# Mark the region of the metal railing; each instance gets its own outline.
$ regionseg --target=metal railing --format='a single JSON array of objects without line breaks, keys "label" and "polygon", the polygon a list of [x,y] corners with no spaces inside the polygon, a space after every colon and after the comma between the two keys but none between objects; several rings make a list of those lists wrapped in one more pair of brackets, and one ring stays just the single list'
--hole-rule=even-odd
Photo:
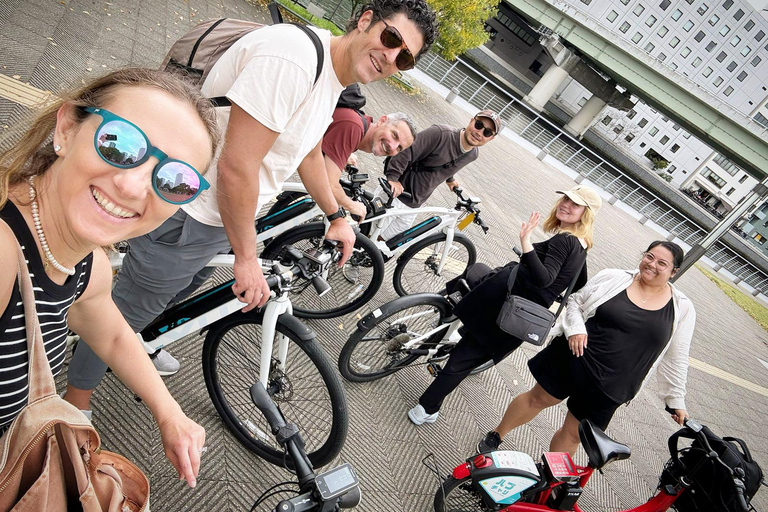
[{"label": "metal railing", "polygon": [[[651,190],[640,184],[623,171],[565,132],[561,128],[539,114],[488,78],[479,70],[461,58],[452,63],[431,52],[421,59],[417,68],[445,87],[458,90],[458,95],[479,109],[490,108],[501,114],[505,126],[536,147],[547,152],[551,156],[622,201],[645,217],[690,245],[694,245],[703,239],[707,232],[683,213],[661,199]],[[721,242],[717,242],[706,253],[707,257],[763,294],[768,296],[768,275]]]}]

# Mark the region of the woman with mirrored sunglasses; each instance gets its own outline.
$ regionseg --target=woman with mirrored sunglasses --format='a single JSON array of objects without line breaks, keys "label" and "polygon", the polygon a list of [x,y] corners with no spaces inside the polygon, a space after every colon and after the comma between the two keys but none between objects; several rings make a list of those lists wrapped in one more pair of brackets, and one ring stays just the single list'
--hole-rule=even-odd
[{"label": "woman with mirrored sunglasses", "polygon": [[[112,275],[108,258],[102,247],[152,231],[208,185],[199,171],[207,168],[219,141],[211,105],[194,88],[170,74],[140,69],[114,71],[44,107],[16,143],[0,154],[0,286],[0,432],[4,431],[28,400],[27,344],[17,276],[17,241],[25,253],[33,282],[46,352],[54,375],[60,372],[64,362],[68,328],[77,333],[149,407],[159,427],[166,454],[188,485],[195,486],[205,434],[203,428],[187,417],[165,387],[144,350],[110,298]],[[66,398],[76,406],[76,393],[69,387]]]}]

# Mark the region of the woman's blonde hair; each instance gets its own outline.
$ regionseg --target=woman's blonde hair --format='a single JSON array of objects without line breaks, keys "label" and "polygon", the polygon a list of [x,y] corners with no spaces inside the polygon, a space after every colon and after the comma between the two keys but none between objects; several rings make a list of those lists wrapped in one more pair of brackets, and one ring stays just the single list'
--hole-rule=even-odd
[{"label": "woman's blonde hair", "polygon": [[[197,111],[207,130],[211,141],[212,155],[216,152],[220,139],[214,109],[210,101],[204,97],[198,89],[178,75],[162,71],[140,68],[128,68],[112,72],[87,84],[81,88],[62,94],[53,102],[44,106],[17,142],[0,152],[0,208],[7,200],[10,188],[26,180],[30,177],[45,173],[58,158],[53,148],[52,135],[57,122],[57,111],[67,102],[77,106],[101,107],[112,98],[120,87],[147,87],[159,89],[190,105]],[[89,114],[74,108],[77,123],[81,123]]]},{"label": "woman's blonde hair", "polygon": [[595,214],[589,207],[585,207],[581,218],[577,223],[570,227],[566,228],[560,226],[560,222],[556,217],[557,208],[567,199],[567,196],[562,196],[554,205],[549,215],[542,225],[545,232],[550,233],[567,232],[583,240],[586,243],[588,251],[593,245],[593,231]]}]

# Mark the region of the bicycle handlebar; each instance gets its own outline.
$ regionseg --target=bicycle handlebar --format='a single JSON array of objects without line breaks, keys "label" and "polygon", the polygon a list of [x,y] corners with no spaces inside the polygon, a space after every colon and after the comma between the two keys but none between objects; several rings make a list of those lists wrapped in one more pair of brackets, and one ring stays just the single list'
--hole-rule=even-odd
[{"label": "bicycle handlebar", "polygon": [[332,289],[327,281],[322,277],[322,273],[337,259],[338,253],[336,253],[338,242],[325,239],[320,250],[310,250],[303,252],[289,245],[285,247],[284,252],[292,266],[289,270],[283,270],[277,265],[273,265],[265,279],[270,289],[278,293],[282,286],[291,283],[295,277],[300,276],[311,281],[319,296],[324,295]]}]

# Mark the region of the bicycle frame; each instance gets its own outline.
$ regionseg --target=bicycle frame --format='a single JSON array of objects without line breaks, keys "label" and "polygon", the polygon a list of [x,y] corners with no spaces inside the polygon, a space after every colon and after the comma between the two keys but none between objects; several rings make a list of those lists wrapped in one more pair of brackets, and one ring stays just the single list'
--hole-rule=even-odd
[{"label": "bicycle frame", "polygon": [[[412,350],[416,346],[420,344],[440,331],[445,330],[443,337],[434,347],[427,349],[427,354],[422,354],[429,358],[433,357],[441,348],[447,345],[456,345],[461,338],[457,331],[461,327],[462,323],[458,319],[451,322],[442,324],[425,333],[410,340],[402,345],[403,350]],[[431,313],[425,311],[397,318],[398,321],[410,321]]]}]

